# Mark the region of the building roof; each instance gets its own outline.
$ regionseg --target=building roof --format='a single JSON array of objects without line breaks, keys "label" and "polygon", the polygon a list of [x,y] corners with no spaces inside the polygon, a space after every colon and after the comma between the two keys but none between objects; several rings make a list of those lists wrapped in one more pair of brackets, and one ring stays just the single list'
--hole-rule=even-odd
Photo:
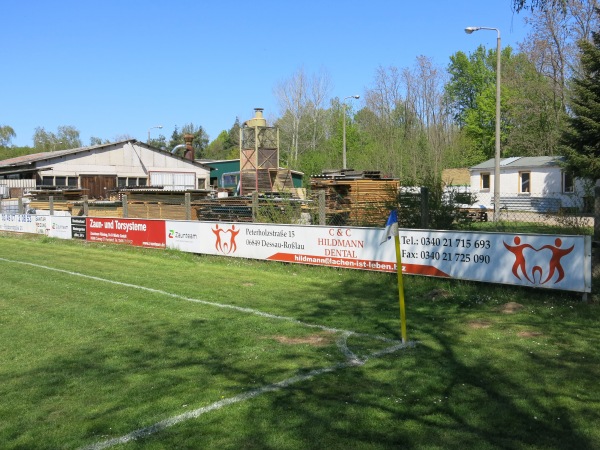
[{"label": "building roof", "polygon": [[444,169],[442,172],[442,180],[447,186],[451,186],[470,185],[470,178],[469,169],[465,168],[455,168],[451,169]]},{"label": "building roof", "polygon": [[[540,156],[538,157],[518,157],[504,158],[500,160],[500,165],[501,169],[505,167],[512,168],[533,168],[558,167],[564,161],[564,157],[560,156]],[[495,166],[495,159],[493,158],[469,168],[470,171],[477,170],[487,170],[485,169],[493,170]]]},{"label": "building roof", "polygon": [[71,149],[46,152],[25,155],[7,159],[0,161],[0,168],[3,169],[17,169],[26,166],[30,166],[37,162],[44,161],[68,155],[101,149],[106,147],[117,146],[128,143],[140,145],[152,150],[169,155],[171,157],[184,160],[209,170],[206,164],[199,161],[194,161],[175,155],[168,151],[163,150],[133,139],[129,139],[123,141]]}]

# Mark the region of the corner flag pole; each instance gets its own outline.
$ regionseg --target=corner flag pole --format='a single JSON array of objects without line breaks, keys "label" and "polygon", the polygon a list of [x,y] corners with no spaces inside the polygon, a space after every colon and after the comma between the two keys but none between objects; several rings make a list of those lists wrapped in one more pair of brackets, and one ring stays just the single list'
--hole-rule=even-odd
[{"label": "corner flag pole", "polygon": [[394,233],[397,268],[397,280],[399,297],[400,313],[401,331],[402,343],[407,344],[406,316],[405,311],[405,299],[404,294],[402,262],[398,229],[396,228]]},{"label": "corner flag pole", "polygon": [[385,236],[380,245],[389,240],[393,235],[395,241],[396,263],[397,276],[400,310],[401,334],[403,344],[407,343],[406,321],[405,310],[404,293],[403,276],[400,244],[397,211],[396,209],[392,209],[386,223]]}]

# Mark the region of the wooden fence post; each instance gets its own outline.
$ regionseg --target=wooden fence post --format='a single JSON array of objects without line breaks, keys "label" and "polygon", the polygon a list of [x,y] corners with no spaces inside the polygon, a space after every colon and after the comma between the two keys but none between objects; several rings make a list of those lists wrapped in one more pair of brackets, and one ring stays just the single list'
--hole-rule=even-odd
[{"label": "wooden fence post", "polygon": [[600,276],[600,186],[594,186],[594,227],[592,249],[592,278]]},{"label": "wooden fence post", "polygon": [[84,216],[86,216],[86,218],[89,214],[89,208],[88,199],[88,195],[83,195],[82,198],[83,202],[83,206]]},{"label": "wooden fence post", "polygon": [[122,216],[123,218],[127,218],[129,217],[128,212],[128,199],[127,194],[123,194],[122,197]]},{"label": "wooden fence post", "polygon": [[429,189],[426,187],[421,187],[421,228],[426,229],[430,228],[429,227]]},{"label": "wooden fence post", "polygon": [[54,196],[50,195],[52,196],[49,196],[49,213],[51,216],[54,215]]},{"label": "wooden fence post", "polygon": [[190,221],[191,219],[191,195],[188,191],[188,193],[185,193],[185,200],[184,198],[185,206],[185,220]]},{"label": "wooden fence post", "polygon": [[258,191],[253,191],[252,194],[252,222],[256,222],[257,220],[259,203],[258,198],[259,198]]},{"label": "wooden fence post", "polygon": [[318,207],[319,225],[323,226],[326,225],[326,194],[325,190],[320,190],[318,196]]}]

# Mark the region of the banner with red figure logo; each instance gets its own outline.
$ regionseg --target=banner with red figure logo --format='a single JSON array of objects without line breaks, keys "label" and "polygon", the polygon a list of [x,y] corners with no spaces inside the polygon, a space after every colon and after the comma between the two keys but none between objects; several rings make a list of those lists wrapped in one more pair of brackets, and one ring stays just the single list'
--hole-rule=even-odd
[{"label": "banner with red figure logo", "polygon": [[[74,238],[155,248],[172,248],[187,252],[375,271],[396,272],[395,240],[388,240],[385,229],[345,227],[151,220],[112,218],[60,217],[18,214],[0,214],[0,231],[44,234],[65,239]],[[591,292],[591,236],[551,235],[417,230],[398,229],[403,273],[581,292]]]},{"label": "banner with red figure logo", "polygon": [[[591,236],[543,235],[415,230],[399,229],[403,274],[412,274],[585,292],[591,292]],[[166,221],[167,235],[167,247],[198,253],[355,269],[396,272],[395,242],[385,240],[384,230],[370,228],[231,223],[217,223]]]}]

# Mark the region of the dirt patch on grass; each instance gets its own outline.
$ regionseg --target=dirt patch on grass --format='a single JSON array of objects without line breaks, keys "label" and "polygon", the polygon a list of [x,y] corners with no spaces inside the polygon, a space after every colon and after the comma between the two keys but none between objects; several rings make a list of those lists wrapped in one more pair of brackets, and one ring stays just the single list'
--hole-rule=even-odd
[{"label": "dirt patch on grass", "polygon": [[542,335],[544,333],[533,331],[522,331],[517,333],[517,336],[525,338],[537,337]]},{"label": "dirt patch on grass", "polygon": [[451,293],[443,289],[433,289],[433,290],[426,294],[426,297],[432,301],[441,300],[447,299],[451,297]]},{"label": "dirt patch on grass", "polygon": [[482,320],[475,320],[468,323],[468,326],[473,329],[484,329],[488,328],[492,326],[492,323],[488,321]]},{"label": "dirt patch on grass", "polygon": [[323,346],[328,345],[334,340],[335,336],[331,333],[320,333],[301,337],[292,337],[280,335],[273,336],[273,338],[280,343],[288,345],[308,344],[314,346]]},{"label": "dirt patch on grass", "polygon": [[512,314],[517,312],[524,308],[524,306],[518,303],[514,302],[508,302],[500,307],[500,312],[504,313],[505,314]]},{"label": "dirt patch on grass", "polygon": [[250,287],[254,286],[254,283],[246,282],[247,283],[242,283],[242,287]]}]

